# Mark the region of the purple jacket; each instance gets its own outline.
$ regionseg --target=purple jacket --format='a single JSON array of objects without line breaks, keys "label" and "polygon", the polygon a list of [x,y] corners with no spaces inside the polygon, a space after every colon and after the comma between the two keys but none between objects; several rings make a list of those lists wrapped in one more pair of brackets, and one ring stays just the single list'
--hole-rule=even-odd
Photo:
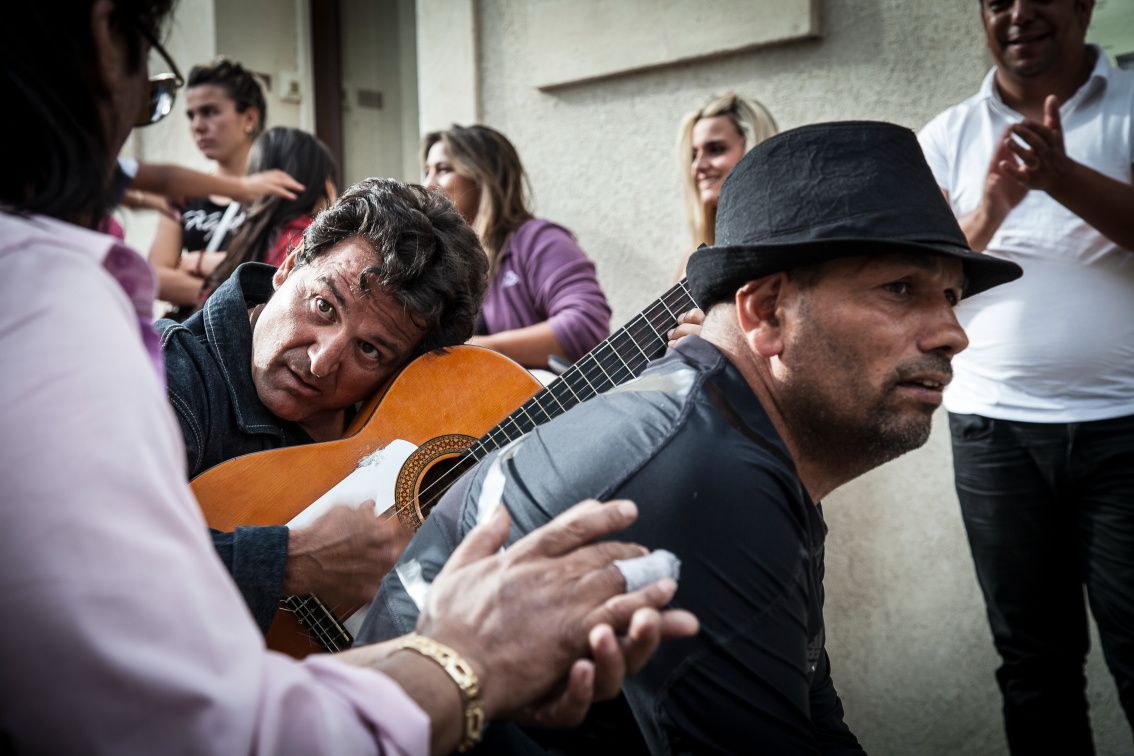
[{"label": "purple jacket", "polygon": [[500,256],[496,274],[489,285],[482,308],[485,323],[490,334],[532,325],[547,320],[570,361],[577,360],[610,334],[611,311],[596,276],[595,267],[565,228],[543,219],[532,219],[516,230]]}]

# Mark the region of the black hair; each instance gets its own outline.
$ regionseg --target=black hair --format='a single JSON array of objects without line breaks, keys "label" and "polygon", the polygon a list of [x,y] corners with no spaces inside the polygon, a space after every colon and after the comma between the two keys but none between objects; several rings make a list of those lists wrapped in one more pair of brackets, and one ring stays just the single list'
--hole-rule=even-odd
[{"label": "black hair", "polygon": [[229,244],[225,258],[210,277],[210,289],[224,282],[241,263],[261,260],[272,246],[282,228],[295,218],[313,215],[316,207],[325,196],[327,180],[337,185],[337,166],[328,148],[314,136],[295,128],[275,127],[263,133],[252,146],[249,156],[248,173],[277,169],[283,170],[304,185],[305,189],[293,200],[275,196],[265,196],[248,208],[246,218]]},{"label": "black hair", "polygon": [[[11,117],[7,119],[5,140],[8,145],[0,178],[0,205],[11,211],[46,215],[94,227],[112,207],[113,154],[100,109],[110,96],[100,78],[90,23],[94,0],[81,2],[69,2],[65,11],[50,2],[19,2],[6,7],[0,30],[0,98]],[[171,13],[175,0],[117,0],[110,15],[113,30],[122,37],[134,71],[145,63],[142,53],[148,39],[159,39],[163,20]]]},{"label": "black hair", "polygon": [[487,283],[488,259],[478,239],[452,203],[440,193],[388,179],[369,178],[349,188],[331,207],[319,214],[305,233],[303,245],[297,254],[296,267],[309,264],[340,242],[353,237],[365,240],[375,254],[375,264],[364,269],[358,285],[364,293],[376,286],[406,307],[424,333],[414,355],[465,342],[471,336]]},{"label": "black hair", "polygon": [[233,102],[238,113],[245,113],[251,106],[257,109],[259,117],[251,135],[254,138],[263,132],[267,114],[267,106],[263,91],[254,74],[248,70],[240,63],[221,57],[210,64],[194,66],[190,71],[187,81],[187,89],[204,85],[212,85],[220,87]]}]

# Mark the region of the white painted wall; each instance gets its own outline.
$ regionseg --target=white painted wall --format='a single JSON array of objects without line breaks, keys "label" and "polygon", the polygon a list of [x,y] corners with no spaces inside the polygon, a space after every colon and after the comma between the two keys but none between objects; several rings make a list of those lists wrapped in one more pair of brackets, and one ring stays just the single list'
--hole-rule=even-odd
[{"label": "white painted wall", "polygon": [[480,117],[479,97],[477,16],[475,0],[416,0],[417,55],[420,126],[422,132],[448,128],[452,123],[464,124],[477,121]]},{"label": "white painted wall", "polygon": [[[712,93],[732,89],[764,101],[784,129],[823,120],[882,119],[918,128],[939,111],[974,92],[989,64],[983,46],[976,2],[928,0],[824,0],[819,4],[822,37],[542,92],[531,85],[528,73],[536,64],[526,39],[539,3],[522,0],[478,0],[476,19],[481,119],[512,137],[530,173],[539,213],[571,227],[596,263],[619,324],[665,289],[687,241],[674,148],[679,117]],[[948,433],[942,412],[929,445],[846,486],[824,503],[830,532],[827,554],[827,611],[829,647],[848,722],[874,754],[1004,754],[994,670],[997,665],[952,486]],[[1100,754],[1130,754],[1131,734],[1119,711],[1112,682],[1096,649],[1088,666],[1097,746]],[[728,25],[728,17],[712,17],[701,3],[689,3],[689,25],[701,29]],[[422,95],[446,84],[421,77]],[[419,28],[442,25],[442,18],[419,19]],[[580,55],[587,55],[585,40],[577,40]]]},{"label": "white painted wall", "polygon": [[[417,126],[417,90],[413,12],[413,0],[341,0],[343,47],[342,45],[344,186],[371,176],[391,177],[403,180],[418,181],[420,173],[415,156],[418,139]],[[382,93],[382,107],[378,109],[360,104],[359,90]]]},{"label": "white painted wall", "polygon": [[[267,107],[266,126],[300,127],[302,109],[313,107],[313,94],[307,82],[300,82],[298,102],[283,98],[288,80],[297,77],[304,60],[300,32],[306,35],[306,18],[301,18],[306,4],[291,0],[215,0],[217,53],[240,63],[250,70],[268,76],[269,86],[264,88]],[[208,63],[210,58],[193,59],[193,64]]]}]

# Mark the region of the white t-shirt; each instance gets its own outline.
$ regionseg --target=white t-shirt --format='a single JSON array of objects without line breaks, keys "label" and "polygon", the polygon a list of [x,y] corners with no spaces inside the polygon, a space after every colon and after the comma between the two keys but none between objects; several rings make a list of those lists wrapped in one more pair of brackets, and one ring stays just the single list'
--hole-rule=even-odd
[{"label": "white t-shirt", "polygon": [[[987,253],[1016,262],[1024,268],[1024,277],[963,301],[956,312],[970,339],[970,347],[954,360],[955,378],[944,395],[947,410],[1017,421],[1055,423],[1092,421],[1134,414],[1134,252],[1119,247],[1042,191],[1033,190],[1009,215],[987,246]],[[992,151],[1007,127],[1023,118],[1002,101],[994,82],[995,69],[987,75],[978,94],[936,116],[918,135],[928,162],[958,218],[978,207]],[[1087,82],[1060,108],[1066,151],[1071,158],[1121,182],[1134,183],[1134,73],[1113,68],[1097,48],[1097,62]]]}]

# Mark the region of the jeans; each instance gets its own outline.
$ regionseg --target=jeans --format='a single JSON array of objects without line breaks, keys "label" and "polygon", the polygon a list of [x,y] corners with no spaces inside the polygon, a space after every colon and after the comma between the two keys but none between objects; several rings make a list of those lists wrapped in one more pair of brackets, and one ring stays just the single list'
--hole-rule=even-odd
[{"label": "jeans", "polygon": [[1084,665],[1089,643],[1084,590],[1100,633],[1102,648],[1128,722],[1134,723],[1134,416],[1085,423],[1043,424],[997,420],[975,415],[950,415],[956,488],[996,648],[1003,662],[997,672],[1008,742],[1012,754],[1093,754],[1085,688]]}]

